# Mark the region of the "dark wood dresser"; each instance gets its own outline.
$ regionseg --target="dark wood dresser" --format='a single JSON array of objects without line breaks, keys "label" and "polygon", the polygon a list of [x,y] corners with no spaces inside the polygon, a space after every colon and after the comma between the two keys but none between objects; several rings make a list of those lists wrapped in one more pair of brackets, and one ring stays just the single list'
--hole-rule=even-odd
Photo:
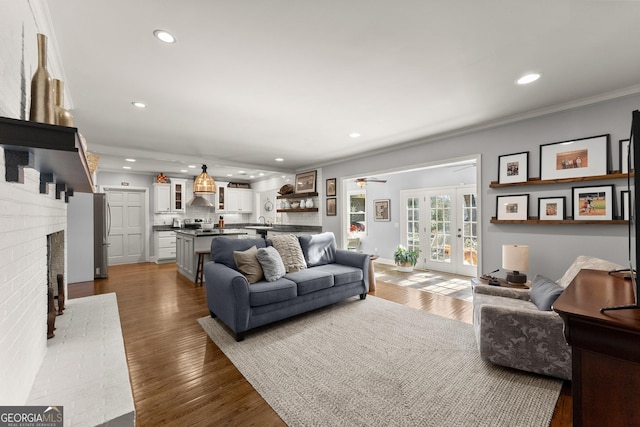
[{"label": "dark wood dresser", "polygon": [[625,426],[640,425],[640,309],[600,312],[601,307],[634,304],[634,296],[631,282],[618,275],[610,275],[606,272],[586,269],[581,271],[556,301],[552,308],[561,316],[565,324],[565,336],[572,349],[573,426]]}]

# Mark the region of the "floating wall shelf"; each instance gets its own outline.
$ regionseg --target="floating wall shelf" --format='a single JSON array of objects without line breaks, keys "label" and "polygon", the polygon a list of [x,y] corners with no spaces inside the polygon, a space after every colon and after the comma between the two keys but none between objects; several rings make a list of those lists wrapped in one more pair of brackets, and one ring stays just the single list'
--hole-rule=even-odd
[{"label": "floating wall shelf", "polygon": [[[557,184],[577,182],[595,181],[599,180],[618,179],[626,179],[629,175],[626,173],[621,173],[616,171],[605,175],[590,176],[586,177],[545,180],[541,180],[540,178],[529,178],[526,182],[512,183],[500,183],[496,181],[492,181],[490,184],[490,188],[499,188],[521,186],[540,185]],[[634,175],[632,171],[631,176]]]}]

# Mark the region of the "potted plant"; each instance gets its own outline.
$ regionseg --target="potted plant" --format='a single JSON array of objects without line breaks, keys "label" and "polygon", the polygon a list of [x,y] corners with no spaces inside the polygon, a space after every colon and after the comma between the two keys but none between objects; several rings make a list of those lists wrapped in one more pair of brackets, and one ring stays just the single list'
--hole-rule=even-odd
[{"label": "potted plant", "polygon": [[401,245],[399,245],[394,253],[394,259],[395,263],[398,267],[398,271],[407,272],[411,272],[416,264],[418,259],[418,252],[414,250],[409,250]]}]

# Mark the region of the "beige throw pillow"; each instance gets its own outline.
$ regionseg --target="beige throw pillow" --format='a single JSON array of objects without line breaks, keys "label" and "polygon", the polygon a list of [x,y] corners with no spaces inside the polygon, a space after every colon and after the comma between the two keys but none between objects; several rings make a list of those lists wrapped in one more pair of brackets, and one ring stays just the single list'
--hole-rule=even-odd
[{"label": "beige throw pillow", "polygon": [[264,276],[262,268],[256,255],[258,250],[255,245],[245,251],[234,251],[233,254],[234,259],[239,271],[245,276],[250,284],[256,283],[262,280]]},{"label": "beige throw pillow", "polygon": [[273,247],[277,250],[281,257],[287,273],[299,271],[304,269],[307,267],[302,250],[299,243],[298,237],[292,234],[287,234],[283,235],[278,235],[270,237]]}]

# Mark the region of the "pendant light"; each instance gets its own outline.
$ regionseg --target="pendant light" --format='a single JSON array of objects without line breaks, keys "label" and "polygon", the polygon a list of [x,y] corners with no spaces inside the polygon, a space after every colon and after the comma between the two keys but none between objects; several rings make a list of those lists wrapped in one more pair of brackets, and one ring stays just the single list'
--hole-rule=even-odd
[{"label": "pendant light", "polygon": [[203,164],[202,167],[202,173],[196,177],[194,181],[193,192],[198,195],[205,194],[215,194],[217,190],[215,181],[212,177],[208,175],[207,170],[207,166]]},{"label": "pendant light", "polygon": [[188,206],[209,207],[215,207],[209,200],[201,196],[205,194],[215,194],[217,190],[215,182],[213,178],[206,173],[207,166],[203,164],[202,167],[202,173],[195,178],[193,188],[194,197],[188,202]]}]

